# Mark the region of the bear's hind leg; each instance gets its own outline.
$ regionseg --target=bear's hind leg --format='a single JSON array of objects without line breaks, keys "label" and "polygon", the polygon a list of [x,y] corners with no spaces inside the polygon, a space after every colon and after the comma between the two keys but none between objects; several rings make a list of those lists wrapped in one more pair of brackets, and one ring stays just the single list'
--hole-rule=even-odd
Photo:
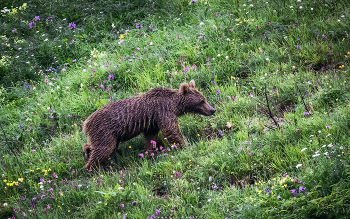
[{"label": "bear's hind leg", "polygon": [[119,143],[116,137],[106,137],[104,136],[98,140],[101,140],[101,142],[95,142],[99,144],[97,145],[93,145],[95,146],[89,149],[91,149],[90,156],[88,161],[84,167],[85,168],[89,170],[91,168],[95,170],[97,170],[99,166],[102,166],[116,148]]},{"label": "bear's hind leg", "polygon": [[86,164],[88,161],[90,156],[91,148],[90,148],[91,146],[89,144],[85,144],[83,147],[83,156]]}]

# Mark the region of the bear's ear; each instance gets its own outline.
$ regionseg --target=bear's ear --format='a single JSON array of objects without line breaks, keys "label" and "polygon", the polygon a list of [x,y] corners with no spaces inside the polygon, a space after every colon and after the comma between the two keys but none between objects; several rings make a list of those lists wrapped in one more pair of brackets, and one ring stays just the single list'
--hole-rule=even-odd
[{"label": "bear's ear", "polygon": [[181,94],[182,93],[184,95],[188,93],[189,91],[189,85],[186,83],[182,83],[180,86],[179,90]]},{"label": "bear's ear", "polygon": [[195,88],[195,81],[193,80],[191,80],[189,84],[190,89],[191,88]]}]

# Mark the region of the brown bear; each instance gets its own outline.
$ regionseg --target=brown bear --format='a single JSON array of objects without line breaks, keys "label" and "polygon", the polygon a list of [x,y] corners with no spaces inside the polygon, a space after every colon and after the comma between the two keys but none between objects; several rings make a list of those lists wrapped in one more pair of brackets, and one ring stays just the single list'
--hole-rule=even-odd
[{"label": "brown bear", "polygon": [[178,143],[181,147],[184,143],[183,135],[181,135],[178,123],[178,118],[186,113],[194,113],[209,116],[214,114],[215,109],[207,103],[206,98],[199,92],[195,88],[195,83],[192,79],[189,84],[185,83],[181,84],[179,89],[159,88],[155,88],[148,92],[136,97],[124,99],[109,103],[96,111],[87,118],[83,125],[83,129],[88,138],[89,143],[83,146],[83,153],[86,163],[84,167],[88,169],[96,167],[103,164],[117,147],[120,142],[126,141],[143,133],[145,138],[145,150],[152,151],[153,147],[151,140],[156,140],[159,130],[170,144]]}]

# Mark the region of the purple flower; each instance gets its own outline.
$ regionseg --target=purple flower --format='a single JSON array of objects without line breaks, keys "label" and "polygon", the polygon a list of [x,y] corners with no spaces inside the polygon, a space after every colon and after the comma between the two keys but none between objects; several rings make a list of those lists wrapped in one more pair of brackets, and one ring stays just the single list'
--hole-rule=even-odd
[{"label": "purple flower", "polygon": [[156,215],[159,215],[160,214],[160,210],[158,209],[156,209]]},{"label": "purple flower", "polygon": [[30,29],[34,27],[36,24],[35,22],[31,22],[30,21],[29,26]]},{"label": "purple flower", "polygon": [[149,196],[147,198],[149,201],[151,197]]},{"label": "purple flower", "polygon": [[123,208],[124,208],[124,204],[121,204],[120,207]]},{"label": "purple flower", "polygon": [[40,20],[39,16],[35,16],[35,21],[39,21]]},{"label": "purple flower", "polygon": [[280,199],[280,195],[278,195],[277,198],[278,201]]},{"label": "purple flower", "polygon": [[133,201],[132,204],[134,206],[138,203],[135,201]]},{"label": "purple flower", "polygon": [[301,130],[297,129],[296,128],[296,132],[299,132]]},{"label": "purple flower", "polygon": [[53,177],[58,178],[58,177],[54,172]]},{"label": "purple flower", "polygon": [[251,155],[252,153],[251,154],[250,150],[248,154]]},{"label": "purple flower", "polygon": [[139,156],[143,158],[144,157],[143,153],[138,154]]},{"label": "purple flower", "polygon": [[12,31],[15,35],[18,33],[15,27]]},{"label": "purple flower", "polygon": [[299,193],[303,192],[306,188],[301,186],[299,188]]},{"label": "purple flower", "polygon": [[327,35],[326,37],[323,33],[322,37],[326,39],[327,37]]},{"label": "purple flower", "polygon": [[109,87],[107,87],[106,89],[107,93],[109,91]]},{"label": "purple flower", "polygon": [[48,21],[52,21],[52,17],[49,17],[45,20]]},{"label": "purple flower", "polygon": [[74,22],[70,22],[72,23],[69,23],[69,27],[72,29],[73,29],[77,26],[76,25]]},{"label": "purple flower", "polygon": [[48,203],[47,208],[48,209],[50,209],[50,205]]},{"label": "purple flower", "polygon": [[136,23],[136,27],[137,29],[142,28],[142,25],[138,23]]},{"label": "purple flower", "polygon": [[327,126],[326,125],[326,129],[329,129],[331,127]]},{"label": "purple flower", "polygon": [[288,174],[283,174],[283,177],[286,177],[287,175]]},{"label": "purple flower", "polygon": [[296,49],[300,49],[300,46],[299,45],[295,46],[298,48]]},{"label": "purple flower", "polygon": [[196,70],[196,66],[197,65],[193,64],[192,69]]},{"label": "purple flower", "polygon": [[291,191],[290,189],[290,193],[294,194],[295,198],[297,196],[296,189],[292,189]]},{"label": "purple flower", "polygon": [[163,59],[159,58],[159,62],[163,61],[161,60]]},{"label": "purple flower", "polygon": [[195,3],[197,1],[193,0],[189,3]]},{"label": "purple flower", "polygon": [[270,25],[270,22],[267,22],[267,25]]},{"label": "purple flower", "polygon": [[169,155],[165,153],[164,156],[168,156]]}]

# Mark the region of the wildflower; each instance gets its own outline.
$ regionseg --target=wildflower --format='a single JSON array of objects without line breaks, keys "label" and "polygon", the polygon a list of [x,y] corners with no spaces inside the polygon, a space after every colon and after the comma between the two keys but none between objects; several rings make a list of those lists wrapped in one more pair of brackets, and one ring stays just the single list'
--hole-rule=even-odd
[{"label": "wildflower", "polygon": [[297,129],[296,128],[296,132],[299,132],[301,130]]},{"label": "wildflower", "polygon": [[290,193],[294,194],[295,198],[297,196],[296,189],[292,189],[291,191],[290,189]]},{"label": "wildflower", "polygon": [[301,186],[300,188],[299,186],[299,193],[303,192],[306,188]]},{"label": "wildflower", "polygon": [[326,37],[323,33],[322,37],[326,39],[327,37],[327,35]]},{"label": "wildflower", "polygon": [[30,29],[34,27],[36,24],[35,22],[31,22],[30,21],[29,26]]},{"label": "wildflower", "polygon": [[160,209],[156,209],[156,215],[159,215],[160,213]]},{"label": "wildflower", "polygon": [[209,176],[209,182],[213,181],[212,180],[212,176]]},{"label": "wildflower", "polygon": [[46,79],[43,81],[47,83],[47,82],[50,80],[46,78]]},{"label": "wildflower", "polygon": [[300,49],[300,46],[299,45],[295,46],[298,48],[296,49]]},{"label": "wildflower", "polygon": [[310,140],[309,143],[312,143],[312,140]]},{"label": "wildflower", "polygon": [[252,153],[251,154],[250,150],[248,154],[251,155]]},{"label": "wildflower", "polygon": [[48,21],[52,21],[52,17],[49,17],[45,20]]},{"label": "wildflower", "polygon": [[15,35],[18,33],[15,27],[12,31]]},{"label": "wildflower", "polygon": [[138,154],[139,156],[143,158],[144,157],[143,153]]},{"label": "wildflower", "polygon": [[74,22],[70,22],[72,23],[69,23],[69,27],[72,29],[73,29],[77,26],[76,25]]},{"label": "wildflower", "polygon": [[280,199],[280,195],[278,195],[277,198],[278,201]]},{"label": "wildflower", "polygon": [[54,172],[53,177],[58,178],[58,177]]},{"label": "wildflower", "polygon": [[331,127],[327,126],[326,125],[326,129],[329,129]]},{"label": "wildflower", "polygon": [[308,148],[304,148],[300,151],[302,152],[306,150]]},{"label": "wildflower", "polygon": [[268,22],[265,24],[270,25],[270,22]]},{"label": "wildflower", "polygon": [[302,166],[302,164],[299,164],[295,167],[298,168]]}]

